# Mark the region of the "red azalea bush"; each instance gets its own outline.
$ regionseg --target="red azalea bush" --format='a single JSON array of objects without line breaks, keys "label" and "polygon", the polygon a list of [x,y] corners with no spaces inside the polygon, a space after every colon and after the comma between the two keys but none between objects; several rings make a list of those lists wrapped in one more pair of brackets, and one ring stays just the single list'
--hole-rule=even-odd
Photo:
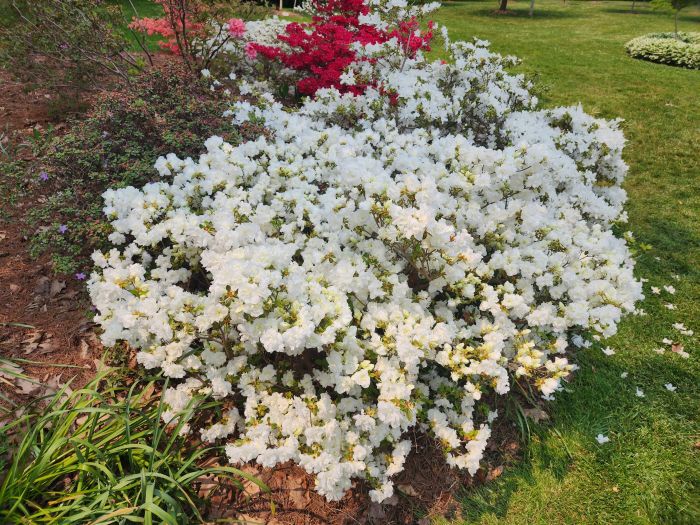
[{"label": "red azalea bush", "polygon": [[429,43],[432,38],[432,22],[424,33],[420,31],[418,22],[415,18],[402,22],[390,30],[384,30],[361,21],[360,16],[369,14],[369,8],[365,0],[312,0],[312,9],[315,14],[311,23],[292,23],[287,26],[286,33],[278,38],[292,49],[288,50],[281,47],[252,44],[247,56],[252,58],[259,54],[268,60],[278,60],[285,66],[301,73],[302,77],[297,83],[298,93],[305,95],[312,95],[321,88],[335,88],[342,92],[362,93],[367,86],[361,84],[349,85],[341,83],[341,76],[346,68],[358,58],[352,44],[357,43],[363,45],[384,43],[395,37],[400,41],[406,54],[412,57],[418,50],[429,50]]}]

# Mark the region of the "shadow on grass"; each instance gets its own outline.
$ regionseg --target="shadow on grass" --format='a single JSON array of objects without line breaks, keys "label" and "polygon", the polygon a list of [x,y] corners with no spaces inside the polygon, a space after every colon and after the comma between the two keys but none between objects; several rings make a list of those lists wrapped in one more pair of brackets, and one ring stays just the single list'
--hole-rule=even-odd
[{"label": "shadow on grass", "polygon": [[[536,5],[533,17],[529,16],[528,8],[522,8],[508,9],[507,13],[498,12],[495,8],[489,8],[477,9],[470,11],[470,15],[484,18],[508,20],[535,20],[539,19],[543,20],[566,19],[580,18],[582,15],[566,10],[538,10]],[[443,4],[442,10],[449,11],[449,7],[462,7],[457,4]]]},{"label": "shadow on grass", "polygon": [[641,9],[638,5],[633,12],[630,8],[617,8],[619,7],[607,8],[601,9],[601,11],[606,13],[628,15],[632,16],[639,15],[657,15],[661,14],[660,12],[644,6]]},{"label": "shadow on grass", "polygon": [[[603,12],[613,14],[619,14],[623,15],[627,14],[632,16],[637,15],[657,16],[662,17],[669,21],[669,25],[672,25],[673,20],[673,16],[667,12],[656,10],[650,7],[643,7],[640,9],[638,5],[635,10],[613,7],[600,9]],[[679,16],[679,23],[683,25],[683,22],[700,22],[700,15],[698,15],[687,13],[681,13]],[[697,31],[697,29],[689,28],[688,31]],[[678,29],[682,31],[684,29],[680,28]]]},{"label": "shadow on grass", "polygon": [[492,514],[500,518],[506,517],[512,496],[517,491],[519,484],[519,479],[523,479],[526,483],[530,475],[530,482],[534,484],[534,479],[531,478],[531,469],[524,467],[520,467],[517,474],[513,473],[507,476],[503,479],[485,486],[472,490],[462,492],[457,496],[462,504],[463,518],[478,521],[483,515]]},{"label": "shadow on grass", "polygon": [[700,266],[692,258],[686,257],[690,253],[700,251],[700,234],[678,222],[652,218],[648,218],[645,222],[643,232],[638,235],[643,242],[651,244],[656,252],[665,253],[662,262],[644,254],[642,263],[658,275],[681,274],[700,282]]},{"label": "shadow on grass", "polygon": [[[462,506],[464,523],[481,523],[484,518],[509,518],[514,495],[527,486],[542,488],[551,476],[556,485],[561,485],[568,474],[578,472],[582,465],[591,462],[598,465],[620,464],[632,449],[629,440],[636,440],[640,429],[653,429],[663,421],[694,421],[694,407],[676,403],[675,395],[664,391],[658,380],[658,371],[664,368],[664,376],[691,396],[697,389],[694,376],[677,359],[653,354],[644,359],[614,360],[597,354],[595,349],[581,353],[577,362],[581,367],[571,381],[571,387],[562,392],[551,407],[552,421],[544,424],[531,423],[532,439],[525,447],[525,458],[507,468],[501,477],[489,483],[460,491],[457,497]],[[673,489],[653,494],[653,505],[642,511],[650,520],[664,512],[664,523],[698,523],[691,521],[700,514]],[[594,436],[600,432],[617,441],[628,439],[621,452],[613,447],[596,445]],[[678,477],[691,487],[696,481],[695,475],[689,472]],[[633,394],[638,383],[645,387],[647,398],[642,400]],[[620,472],[621,479],[636,472],[625,473],[623,468]],[[630,374],[628,379],[620,379],[623,372]],[[569,446],[576,446],[571,452]]]},{"label": "shadow on grass", "polygon": [[442,3],[441,11],[448,11],[452,9],[463,9],[465,5],[483,6],[469,12],[469,16],[475,16],[506,20],[513,19],[556,19],[579,18],[582,16],[565,7],[551,10],[548,3],[547,7],[538,8],[537,1],[535,4],[535,9],[533,17],[529,17],[529,2],[521,2],[517,4],[511,1],[506,12],[502,12],[498,11],[498,2],[495,0],[484,1],[462,0],[453,0],[451,1]]}]

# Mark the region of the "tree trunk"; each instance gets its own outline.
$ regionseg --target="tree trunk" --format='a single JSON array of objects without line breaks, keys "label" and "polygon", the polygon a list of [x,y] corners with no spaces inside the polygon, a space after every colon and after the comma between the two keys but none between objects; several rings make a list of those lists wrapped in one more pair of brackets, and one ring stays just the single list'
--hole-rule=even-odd
[{"label": "tree trunk", "polygon": [[534,13],[535,0],[530,0],[530,3],[529,16],[532,17]]},{"label": "tree trunk", "polygon": [[675,30],[676,38],[678,35],[678,18],[680,10],[676,10],[674,20]]},{"label": "tree trunk", "polygon": [[507,10],[507,6],[508,0],[500,0],[500,4],[499,9],[501,11],[505,11]]},{"label": "tree trunk", "polygon": [[637,0],[633,0],[632,3],[631,11],[633,12],[635,11],[636,1]]}]

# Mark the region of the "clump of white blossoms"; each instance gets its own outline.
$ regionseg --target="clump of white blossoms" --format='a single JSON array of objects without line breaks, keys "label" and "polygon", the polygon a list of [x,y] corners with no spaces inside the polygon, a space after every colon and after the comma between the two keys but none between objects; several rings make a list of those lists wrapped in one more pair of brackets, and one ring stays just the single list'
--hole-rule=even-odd
[{"label": "clump of white blossoms", "polygon": [[138,361],[147,368],[160,368],[177,383],[166,392],[169,419],[198,395],[226,400],[227,411],[217,424],[200,430],[205,441],[228,437],[227,453],[232,464],[254,461],[268,467],[291,460],[316,476],[316,490],[330,499],[340,499],[355,477],[369,481],[372,500],[381,501],[393,494],[392,476],[401,471],[411,445],[406,433],[413,429],[429,432],[440,442],[450,465],[476,472],[490,433],[490,398],[508,394],[515,381],[528,381],[546,397],[556,392],[573,367],[565,357],[573,343],[582,344],[589,335],[612,336],[621,318],[642,296],[626,243],[610,229],[624,218],[625,193],[620,187],[627,168],[621,157],[624,140],[617,123],[591,118],[578,107],[538,110],[527,81],[504,70],[511,61],[490,52],[485,42],[448,44],[448,62],[406,59],[392,43],[364,51],[381,54],[384,59],[360,64],[346,78],[375,79],[365,95],[343,95],[328,89],[292,111],[265,94],[256,102],[239,102],[232,110],[233,120],[263,122],[270,135],[235,147],[213,136],[198,161],[170,155],[155,164],[169,181],[105,192],[105,212],[112,221],[114,249],[93,255],[97,266],[89,285],[107,346],[121,339],[139,349]]}]

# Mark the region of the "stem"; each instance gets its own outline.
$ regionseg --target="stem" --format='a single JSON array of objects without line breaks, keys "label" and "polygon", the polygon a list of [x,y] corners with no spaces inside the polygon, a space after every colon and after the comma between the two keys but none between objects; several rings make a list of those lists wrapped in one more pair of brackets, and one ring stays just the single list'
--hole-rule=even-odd
[{"label": "stem", "polygon": [[[153,66],[153,60],[152,55],[148,48],[146,41],[146,35],[142,33],[138,33],[129,27],[130,32],[135,38],[140,48],[143,50],[147,57],[150,66]],[[136,19],[140,18],[132,0],[129,0],[129,3],[135,15]]]}]

